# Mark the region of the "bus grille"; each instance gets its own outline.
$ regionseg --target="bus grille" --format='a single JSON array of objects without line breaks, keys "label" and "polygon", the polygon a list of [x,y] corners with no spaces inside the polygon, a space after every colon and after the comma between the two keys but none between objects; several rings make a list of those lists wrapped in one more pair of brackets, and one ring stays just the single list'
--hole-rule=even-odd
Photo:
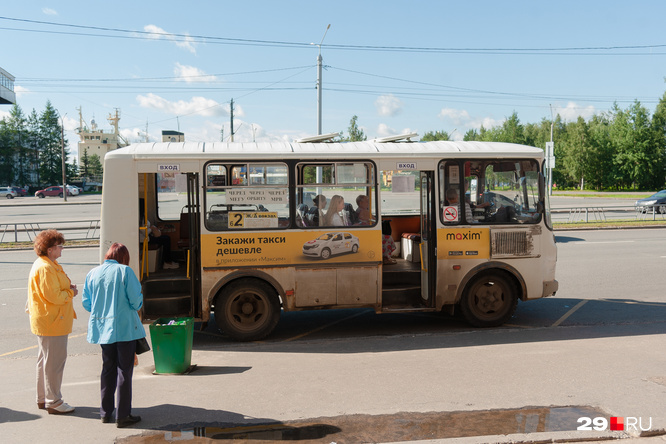
[{"label": "bus grille", "polygon": [[503,231],[494,231],[492,243],[492,255],[495,256],[501,255],[520,256],[529,256],[532,250],[531,240],[532,236],[528,236],[526,231],[513,231],[515,232],[501,230]]}]

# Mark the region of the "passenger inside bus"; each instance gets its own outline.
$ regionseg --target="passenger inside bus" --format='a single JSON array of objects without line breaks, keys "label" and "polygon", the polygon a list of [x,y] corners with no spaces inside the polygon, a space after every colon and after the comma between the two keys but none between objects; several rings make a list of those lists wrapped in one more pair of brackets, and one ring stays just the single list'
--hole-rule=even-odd
[{"label": "passenger inside bus", "polygon": [[[162,233],[159,227],[151,223],[150,220],[146,220],[143,202],[143,199],[140,199],[140,219],[139,226],[143,226],[144,222],[146,223],[147,231],[149,238],[149,245],[160,247],[162,247],[163,269],[179,269],[179,264],[172,259],[171,250],[171,240],[169,236]],[[139,239],[141,243],[143,242],[145,237],[144,230],[140,230]]]},{"label": "passenger inside bus", "polygon": [[313,199],[314,206],[309,209],[307,216],[308,226],[316,226],[323,225],[324,215],[324,210],[328,201],[324,195],[316,195]]},{"label": "passenger inside bus", "polygon": [[345,205],[343,196],[338,195],[334,195],[331,200],[329,207],[324,217],[324,226],[345,226],[349,225],[349,221],[345,219],[347,219],[346,214],[343,210]]},{"label": "passenger inside bus", "polygon": [[[446,199],[449,206],[458,206],[459,211],[458,211],[460,215],[459,197],[459,193],[458,189],[454,188],[448,188],[446,191]],[[464,204],[466,221],[469,223],[478,223],[478,221],[474,220],[471,208],[469,203],[465,202]]]},{"label": "passenger inside bus", "polygon": [[355,212],[357,217],[358,223],[360,225],[370,225],[370,218],[369,200],[368,196],[364,195],[360,195],[356,197],[356,202],[358,207]]}]

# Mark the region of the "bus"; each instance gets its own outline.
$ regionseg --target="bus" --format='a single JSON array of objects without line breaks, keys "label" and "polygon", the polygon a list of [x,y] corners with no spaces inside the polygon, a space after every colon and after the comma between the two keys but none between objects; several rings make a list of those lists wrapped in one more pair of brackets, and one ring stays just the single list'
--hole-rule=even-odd
[{"label": "bus", "polygon": [[[554,295],[559,286],[555,276],[557,252],[544,176],[544,150],[510,143],[441,141],[429,142],[360,142],[202,143],[138,143],[107,153],[104,163],[100,250],[102,257],[111,244],[118,241],[129,247],[131,266],[142,282],[144,322],[165,317],[192,317],[205,326],[212,318],[223,333],[236,340],[247,341],[262,339],[274,330],[283,311],[370,307],[377,313],[429,312],[460,313],[469,324],[478,327],[500,326],[513,316],[517,303]],[[160,267],[162,248],[145,236],[149,224],[159,227],[179,267]],[[366,216],[360,219],[356,201],[367,204]],[[396,247],[391,257],[384,260],[383,248]]]}]

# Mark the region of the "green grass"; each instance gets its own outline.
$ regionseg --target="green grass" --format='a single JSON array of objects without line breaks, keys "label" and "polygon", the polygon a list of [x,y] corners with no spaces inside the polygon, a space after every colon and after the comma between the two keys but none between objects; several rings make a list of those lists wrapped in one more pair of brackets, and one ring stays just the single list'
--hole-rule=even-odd
[{"label": "green grass", "polygon": [[[32,249],[34,245],[34,242],[24,241],[26,242],[6,242],[0,243],[0,250],[9,250],[14,249],[21,250]],[[97,246],[99,245],[99,239],[91,239],[89,240],[83,240],[65,241],[65,247]]]}]

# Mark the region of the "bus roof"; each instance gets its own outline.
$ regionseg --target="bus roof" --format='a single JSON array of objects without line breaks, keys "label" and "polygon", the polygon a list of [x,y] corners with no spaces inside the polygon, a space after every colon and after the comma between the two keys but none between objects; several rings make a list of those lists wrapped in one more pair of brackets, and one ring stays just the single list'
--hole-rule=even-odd
[{"label": "bus roof", "polygon": [[489,156],[543,158],[544,154],[543,149],[512,143],[469,141],[399,142],[387,143],[364,141],[362,142],[306,143],[288,142],[184,142],[139,143],[108,152],[105,157],[130,157],[147,159],[154,158],[189,158],[206,159],[223,157],[234,158],[274,157],[287,158],[317,158],[341,155],[348,157],[402,157],[406,156],[429,157],[439,154],[449,157],[485,157]]}]

